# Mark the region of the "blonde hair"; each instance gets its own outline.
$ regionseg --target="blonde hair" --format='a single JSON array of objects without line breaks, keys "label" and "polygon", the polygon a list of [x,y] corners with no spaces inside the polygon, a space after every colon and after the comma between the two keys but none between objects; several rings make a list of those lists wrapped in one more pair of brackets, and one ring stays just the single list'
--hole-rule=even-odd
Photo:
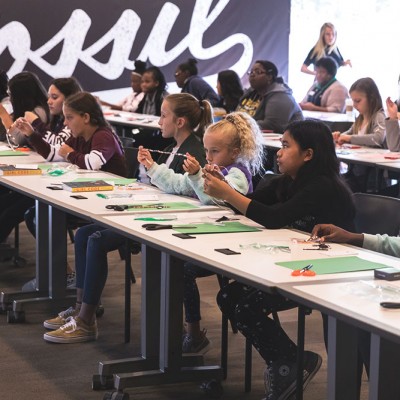
[{"label": "blonde hair", "polygon": [[212,122],[212,105],[206,100],[199,101],[196,97],[188,93],[178,93],[176,94],[170,94],[163,99],[170,104],[172,110],[176,117],[181,117],[185,118],[191,131],[193,131],[201,140],[205,130]]},{"label": "blonde hair", "polygon": [[[318,60],[323,57],[328,56],[333,52],[337,52],[337,47],[336,43],[337,33],[335,26],[331,23],[327,22],[328,23],[324,23],[320,29],[320,35],[318,40],[314,47],[314,49],[311,55],[312,59],[315,56],[317,60]],[[326,52],[325,50],[326,45],[324,37],[327,28],[329,28],[333,31],[335,38],[333,45],[329,46],[328,47]]]},{"label": "blonde hair", "polygon": [[229,114],[223,119],[211,125],[207,128],[206,133],[211,133],[216,132],[221,133],[226,137],[230,138],[229,148],[239,148],[240,152],[236,161],[245,165],[253,175],[257,173],[262,169],[264,157],[263,140],[261,131],[255,120],[243,112],[234,112]]}]

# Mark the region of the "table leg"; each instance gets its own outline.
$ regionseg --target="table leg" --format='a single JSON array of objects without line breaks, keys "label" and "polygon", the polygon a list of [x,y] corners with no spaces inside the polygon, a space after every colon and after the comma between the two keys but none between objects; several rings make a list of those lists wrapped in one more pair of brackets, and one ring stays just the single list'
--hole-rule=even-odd
[{"label": "table leg", "polygon": [[328,323],[328,400],[354,400],[358,398],[358,357],[357,334],[357,328],[351,326],[329,315]]},{"label": "table leg", "polygon": [[394,343],[382,338],[375,334],[371,334],[371,347],[369,387],[369,400],[391,400],[400,398],[400,382],[398,374],[398,366],[400,358],[400,346],[398,343]]}]

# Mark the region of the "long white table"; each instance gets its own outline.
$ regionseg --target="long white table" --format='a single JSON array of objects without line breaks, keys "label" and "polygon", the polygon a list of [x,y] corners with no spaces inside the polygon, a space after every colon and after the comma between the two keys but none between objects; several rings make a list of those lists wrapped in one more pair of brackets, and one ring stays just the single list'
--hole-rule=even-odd
[{"label": "long white table", "polygon": [[113,125],[119,125],[132,128],[139,128],[156,130],[160,129],[159,128],[158,122],[160,117],[151,115],[134,113],[124,111],[120,111],[108,109],[104,109],[103,113],[108,122],[109,122]]},{"label": "long white table", "polygon": [[[92,212],[91,203],[96,201],[77,200],[71,201],[68,194],[58,191],[44,191],[49,177],[1,177],[0,183],[37,199],[40,216],[38,230],[44,225],[45,229],[39,232],[38,254],[45,258],[43,273],[48,273],[49,285],[49,298],[64,297],[65,288],[64,269],[66,253],[61,249],[65,245],[64,217],[65,211],[87,217],[143,244],[143,252],[145,285],[143,294],[145,309],[142,325],[146,342],[142,346],[142,355],[138,360],[119,363],[115,371],[111,365],[103,364],[100,374],[105,375],[111,371],[116,374],[114,385],[118,390],[131,386],[214,378],[221,379],[222,371],[217,367],[209,369],[198,367],[188,370],[187,366],[200,364],[200,358],[182,358],[181,353],[180,329],[182,320],[181,307],[183,262],[190,261],[209,269],[265,290],[289,292],[302,304],[317,306],[317,302],[310,302],[308,295],[304,290],[307,286],[330,284],[335,284],[372,279],[372,271],[365,271],[342,274],[321,275],[313,277],[293,277],[288,269],[275,265],[275,261],[289,261],[292,256],[286,253],[269,254],[245,248],[252,243],[289,243],[291,238],[307,237],[300,233],[286,230],[265,230],[243,234],[196,235],[196,239],[185,240],[174,237],[171,230],[147,231],[142,227],[143,221],[134,220],[136,215],[124,212],[112,215]],[[358,249],[358,256],[388,265],[398,265],[398,259]],[[178,214],[177,222],[195,222],[207,220],[211,214],[211,209],[209,213],[191,212]],[[372,327],[373,323],[366,323],[352,313],[351,309],[343,309],[343,316],[355,326]],[[319,308],[333,317],[337,315],[336,303],[332,301]],[[371,329],[373,333],[389,335],[390,342],[398,336],[388,328],[389,324],[377,332]],[[214,248],[226,248],[240,251],[239,255],[229,256],[216,252]],[[311,253],[313,258],[325,257],[327,253],[316,251]],[[303,251],[305,255],[295,254],[299,260],[310,258],[310,252]],[[160,328],[158,334],[151,336],[149,326]],[[331,249],[336,252],[347,247],[333,244]],[[127,368],[137,372],[133,375],[120,373]],[[42,217],[49,220],[50,230]],[[50,241],[44,247],[43,238]],[[92,178],[97,174],[87,173]],[[156,287],[160,288],[158,298]],[[52,233],[46,237],[46,231]],[[335,387],[343,383],[338,381]]]}]

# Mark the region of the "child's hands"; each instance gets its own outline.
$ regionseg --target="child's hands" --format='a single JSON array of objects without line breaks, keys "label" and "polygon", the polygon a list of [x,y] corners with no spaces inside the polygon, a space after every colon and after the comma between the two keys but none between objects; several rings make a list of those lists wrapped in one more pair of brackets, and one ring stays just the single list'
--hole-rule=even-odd
[{"label": "child's hands", "polygon": [[226,194],[233,190],[227,183],[224,178],[218,167],[219,166],[207,165],[203,168],[204,188],[204,192],[209,195],[216,198],[224,200],[226,196]]},{"label": "child's hands", "polygon": [[218,165],[214,164],[206,164],[204,168],[204,170],[208,173],[221,180],[223,180],[225,179]]},{"label": "child's hands", "polygon": [[154,163],[154,161],[149,151],[142,146],[139,146],[138,156],[137,158],[140,163],[147,169],[151,168],[151,167]]},{"label": "child's hands", "polygon": [[64,143],[60,148],[58,152],[60,156],[67,160],[68,158],[69,153],[73,152],[74,150],[73,148],[68,145]]},{"label": "child's hands", "polygon": [[351,139],[351,135],[343,135],[343,134],[338,137],[337,142],[340,146],[341,145],[345,143],[350,143]]},{"label": "child's hands", "polygon": [[190,175],[194,175],[198,173],[201,168],[200,164],[199,163],[196,159],[196,158],[192,156],[188,153],[186,153],[186,158],[184,161],[183,165],[183,169]]},{"label": "child's hands", "polygon": [[391,119],[398,119],[397,113],[398,109],[396,104],[388,97],[386,100],[386,102],[388,117]]},{"label": "child's hands", "polygon": [[338,131],[333,131],[335,132],[332,132],[333,139],[336,143],[341,133]]},{"label": "child's hands", "polygon": [[14,127],[24,134],[24,135],[28,137],[32,135],[34,131],[33,127],[32,126],[26,119],[21,117],[16,120],[12,126],[12,128]]}]

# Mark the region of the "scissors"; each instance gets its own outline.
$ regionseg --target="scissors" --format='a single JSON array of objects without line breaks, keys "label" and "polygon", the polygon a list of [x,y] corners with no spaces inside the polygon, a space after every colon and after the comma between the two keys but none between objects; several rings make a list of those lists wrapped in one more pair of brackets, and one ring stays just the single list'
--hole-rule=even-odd
[{"label": "scissors", "polygon": [[196,228],[196,226],[195,225],[191,226],[183,225],[185,226],[174,226],[170,224],[162,224],[150,223],[146,223],[148,224],[144,224],[141,226],[147,230],[151,231],[167,229],[179,228],[182,229],[189,229]]},{"label": "scissors", "polygon": [[106,205],[105,208],[107,209],[111,209],[117,211],[122,211],[130,209],[162,209],[167,207],[161,204],[157,204],[139,205],[141,204],[136,205],[132,204],[133,205]]}]

